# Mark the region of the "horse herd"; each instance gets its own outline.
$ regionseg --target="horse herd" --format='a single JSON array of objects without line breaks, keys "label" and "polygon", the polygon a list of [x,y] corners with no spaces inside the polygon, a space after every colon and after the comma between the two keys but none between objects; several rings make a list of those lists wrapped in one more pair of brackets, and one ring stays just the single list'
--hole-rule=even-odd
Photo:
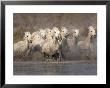
[{"label": "horse herd", "polygon": [[[79,29],[72,29],[72,31],[69,30],[65,27],[57,28],[59,27],[53,27],[52,29],[48,28],[44,29],[38,29],[40,30],[32,33],[28,32],[26,32],[24,33],[23,40],[16,43],[14,43],[14,56],[16,56],[18,54],[29,55],[35,52],[41,52],[39,53],[43,54],[45,60],[45,57],[47,57],[51,59],[55,59],[59,61],[60,61],[64,58],[62,54],[62,49],[64,48],[63,43],[64,45],[64,41],[67,41],[67,45],[70,46],[75,45],[75,43],[78,48],[79,46],[79,49],[84,51],[85,50],[90,50],[91,46],[91,39],[96,37],[96,32],[94,27],[93,26],[89,26],[88,29],[88,34],[84,40],[80,40],[78,41],[79,36],[80,38],[80,33]],[[71,47],[69,49],[71,52]],[[88,55],[88,53],[85,54]],[[71,41],[74,40],[73,42]]]}]

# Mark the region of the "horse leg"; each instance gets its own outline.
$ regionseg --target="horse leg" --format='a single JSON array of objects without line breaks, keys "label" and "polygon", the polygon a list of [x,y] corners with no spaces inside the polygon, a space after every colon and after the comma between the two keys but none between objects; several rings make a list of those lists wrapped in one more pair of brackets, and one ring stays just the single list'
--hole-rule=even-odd
[{"label": "horse leg", "polygon": [[58,52],[58,61],[62,61],[63,60],[62,55],[62,51],[60,49]]},{"label": "horse leg", "polygon": [[90,59],[90,49],[87,49],[86,52],[86,58],[89,59]]}]

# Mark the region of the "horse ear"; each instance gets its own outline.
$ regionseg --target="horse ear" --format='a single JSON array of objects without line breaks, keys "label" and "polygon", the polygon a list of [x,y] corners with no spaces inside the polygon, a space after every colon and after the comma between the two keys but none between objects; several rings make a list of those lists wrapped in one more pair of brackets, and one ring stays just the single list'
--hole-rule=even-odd
[{"label": "horse ear", "polygon": [[94,30],[96,29],[92,26],[89,26],[88,29],[91,30],[89,29],[94,29]]}]

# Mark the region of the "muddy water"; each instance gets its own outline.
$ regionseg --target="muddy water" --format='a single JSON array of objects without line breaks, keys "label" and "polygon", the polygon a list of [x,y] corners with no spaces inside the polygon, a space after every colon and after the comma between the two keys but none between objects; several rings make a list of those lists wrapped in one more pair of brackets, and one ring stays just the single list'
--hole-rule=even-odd
[{"label": "muddy water", "polygon": [[69,61],[55,62],[57,61],[53,62],[39,62],[35,61],[37,62],[14,62],[14,75],[97,75],[97,65],[96,61]]}]

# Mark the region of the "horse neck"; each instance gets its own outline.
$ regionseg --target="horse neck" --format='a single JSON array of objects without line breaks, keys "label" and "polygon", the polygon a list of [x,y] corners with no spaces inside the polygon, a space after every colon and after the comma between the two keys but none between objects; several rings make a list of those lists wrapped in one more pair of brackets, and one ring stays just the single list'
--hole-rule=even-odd
[{"label": "horse neck", "polygon": [[85,40],[85,41],[90,43],[91,36],[88,34],[88,35]]},{"label": "horse neck", "polygon": [[26,44],[29,42],[26,38],[25,40],[24,40]]},{"label": "horse neck", "polygon": [[46,36],[47,40],[52,40],[52,37],[49,35]]},{"label": "horse neck", "polygon": [[78,40],[79,39],[74,36],[76,35],[71,35],[73,36],[69,36],[71,37],[67,39],[73,40],[71,41],[75,44],[77,44]]},{"label": "horse neck", "polygon": [[24,41],[28,48],[29,48],[29,42],[26,38]]}]

